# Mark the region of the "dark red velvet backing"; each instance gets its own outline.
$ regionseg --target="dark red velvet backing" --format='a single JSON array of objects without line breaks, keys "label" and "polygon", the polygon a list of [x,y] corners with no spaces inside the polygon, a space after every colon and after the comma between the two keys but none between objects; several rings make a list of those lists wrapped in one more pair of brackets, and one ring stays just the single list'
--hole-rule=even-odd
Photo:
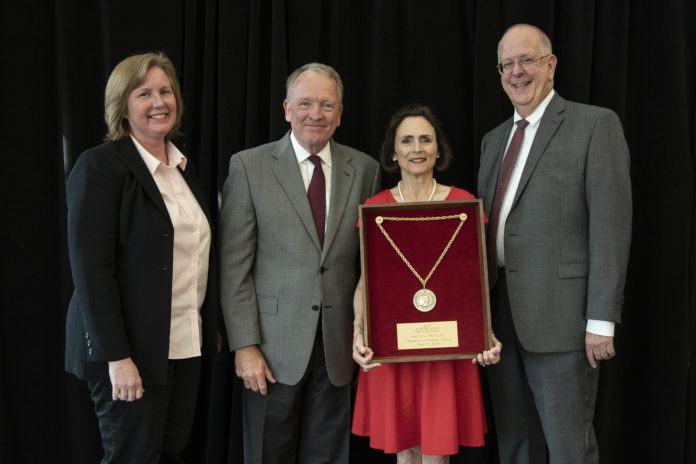
[{"label": "dark red velvet backing", "polygon": [[[384,210],[377,205],[364,207],[363,245],[367,260],[368,305],[367,303],[369,343],[377,358],[399,356],[446,355],[481,352],[485,349],[484,330],[484,317],[476,203],[455,207],[450,201],[447,207],[423,210],[406,209],[402,207],[398,210]],[[435,308],[429,312],[420,312],[412,304],[413,295],[422,288],[421,283],[393,249],[375,223],[376,216],[420,217],[441,216],[457,214],[464,212],[469,216],[452,245],[426,286],[435,293],[437,300]],[[459,218],[439,221],[413,222],[384,221],[383,226],[395,243],[421,276],[425,278],[447,244],[459,223]],[[396,325],[401,323],[451,321],[457,319],[459,347],[410,350],[397,350]]]}]

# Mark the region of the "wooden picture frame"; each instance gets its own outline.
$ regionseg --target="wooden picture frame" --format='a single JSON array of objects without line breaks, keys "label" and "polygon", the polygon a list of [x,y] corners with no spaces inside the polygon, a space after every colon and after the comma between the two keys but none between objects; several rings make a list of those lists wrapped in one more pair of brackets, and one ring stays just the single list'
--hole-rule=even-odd
[{"label": "wooden picture frame", "polygon": [[[480,199],[467,200],[394,204],[372,204],[359,206],[361,263],[363,280],[364,326],[365,344],[374,350],[374,362],[398,362],[471,358],[492,347],[489,294],[483,207]],[[424,289],[434,295],[424,297],[420,291]],[[426,278],[432,268],[432,276]]]}]

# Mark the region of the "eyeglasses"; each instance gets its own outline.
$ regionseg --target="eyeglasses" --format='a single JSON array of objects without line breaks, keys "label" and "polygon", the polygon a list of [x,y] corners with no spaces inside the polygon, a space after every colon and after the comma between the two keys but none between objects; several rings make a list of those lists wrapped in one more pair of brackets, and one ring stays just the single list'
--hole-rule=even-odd
[{"label": "eyeglasses", "polygon": [[535,59],[527,57],[525,57],[513,60],[507,60],[497,64],[497,69],[501,75],[508,75],[512,73],[514,68],[515,63],[517,63],[521,66],[524,71],[528,71],[536,69],[538,60],[539,61],[552,55],[548,54]]}]

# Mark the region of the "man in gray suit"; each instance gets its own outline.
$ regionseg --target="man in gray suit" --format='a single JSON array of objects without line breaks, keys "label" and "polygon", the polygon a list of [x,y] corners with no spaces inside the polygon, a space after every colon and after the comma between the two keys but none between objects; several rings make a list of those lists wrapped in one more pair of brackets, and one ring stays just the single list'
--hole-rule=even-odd
[{"label": "man in gray suit", "polygon": [[358,205],[379,191],[381,179],[380,165],[366,154],[334,142],[331,138],[341,119],[343,90],[340,77],[332,67],[312,62],[293,72],[287,80],[287,95],[283,105],[292,130],[278,141],[238,153],[231,158],[229,176],[224,185],[220,225],[221,253],[221,299],[231,350],[236,350],[235,363],[237,375],[243,380],[244,449],[245,463],[347,463],[350,420],[350,384],[354,371],[351,353],[353,313],[352,298],[358,278]]},{"label": "man in gray suit", "polygon": [[567,101],[552,90],[557,59],[552,53],[550,40],[540,29],[527,25],[516,25],[507,30],[497,48],[502,86],[515,108],[514,116],[484,136],[478,185],[490,223],[488,246],[493,324],[496,335],[507,349],[499,364],[488,370],[501,463],[546,463],[546,442],[551,463],[598,463],[598,449],[592,424],[598,380],[598,363],[615,355],[613,342],[614,324],[619,322],[630,243],[632,209],[628,150],[618,117],[611,110]]}]

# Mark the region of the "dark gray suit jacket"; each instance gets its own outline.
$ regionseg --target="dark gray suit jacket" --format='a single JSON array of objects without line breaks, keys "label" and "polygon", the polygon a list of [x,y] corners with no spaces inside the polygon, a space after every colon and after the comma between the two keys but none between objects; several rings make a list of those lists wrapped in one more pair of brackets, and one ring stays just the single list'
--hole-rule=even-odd
[{"label": "dark gray suit jacket", "polygon": [[[619,322],[630,244],[632,209],[629,153],[618,116],[608,109],[565,101],[557,93],[550,102],[540,122],[505,226],[504,240],[508,294],[516,332],[524,348],[533,352],[552,352],[584,349],[586,319],[592,319]],[[478,181],[479,195],[483,197],[485,213],[490,214],[498,172],[513,122],[511,118],[484,136],[482,143],[482,155]]]},{"label": "dark gray suit jacket", "polygon": [[357,228],[358,206],[379,190],[381,179],[380,164],[365,154],[330,140],[332,163],[331,194],[323,251],[320,246],[298,163],[288,133],[278,141],[238,153],[231,158],[229,175],[224,185],[220,224],[221,300],[231,350],[254,344],[259,346],[276,380],[287,385],[295,385],[305,373],[312,349],[320,313],[328,376],[334,385],[340,386],[351,382],[354,369],[351,353],[353,326],[352,298],[359,275],[358,259],[359,237]]}]

